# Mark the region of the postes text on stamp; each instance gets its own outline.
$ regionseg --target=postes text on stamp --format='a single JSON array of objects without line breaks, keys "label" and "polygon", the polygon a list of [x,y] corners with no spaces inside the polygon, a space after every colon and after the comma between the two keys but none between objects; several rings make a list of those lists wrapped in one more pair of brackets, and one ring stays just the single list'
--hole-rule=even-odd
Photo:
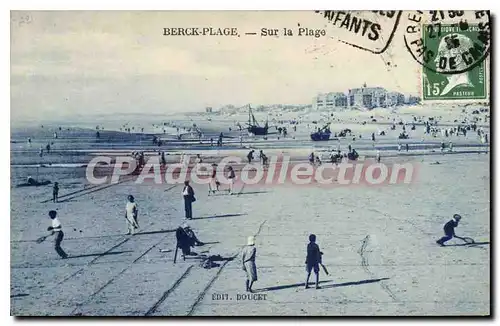
[{"label": "postes text on stamp", "polygon": [[422,82],[424,100],[469,99],[483,99],[487,98],[486,66],[485,61],[489,53],[490,45],[490,23],[489,12],[485,11],[416,11],[404,16],[404,26],[405,30],[404,39],[407,49],[413,58],[424,67],[422,71],[423,75]]},{"label": "postes text on stamp", "polygon": [[[440,25],[440,31],[435,31],[435,28],[427,28],[434,25],[424,25],[423,34],[424,47],[438,55],[434,61],[437,69],[431,69],[424,64],[422,74],[423,100],[487,99],[486,66],[484,60],[478,61],[478,64],[468,70],[465,69],[474,59],[480,57],[481,52],[473,42],[478,39],[480,30],[479,26],[466,24],[458,25],[445,24],[447,25]],[[446,68],[446,65],[452,65],[456,66],[458,70],[466,70],[456,74],[444,74],[439,71]]]}]

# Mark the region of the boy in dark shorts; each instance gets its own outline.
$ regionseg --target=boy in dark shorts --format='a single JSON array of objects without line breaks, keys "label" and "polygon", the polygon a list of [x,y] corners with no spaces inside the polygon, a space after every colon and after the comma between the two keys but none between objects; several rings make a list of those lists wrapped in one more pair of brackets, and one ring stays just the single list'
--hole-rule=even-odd
[{"label": "boy in dark shorts", "polygon": [[319,248],[319,247],[316,243],[316,237],[313,233],[309,237],[309,243],[307,246],[307,254],[305,263],[306,265],[307,276],[305,285],[305,289],[308,289],[309,280],[312,269],[316,275],[316,289],[319,289],[319,264],[322,262],[321,257],[322,253]]},{"label": "boy in dark shorts", "polygon": [[54,203],[58,202],[59,185],[58,182],[55,182],[53,186],[53,201]]}]

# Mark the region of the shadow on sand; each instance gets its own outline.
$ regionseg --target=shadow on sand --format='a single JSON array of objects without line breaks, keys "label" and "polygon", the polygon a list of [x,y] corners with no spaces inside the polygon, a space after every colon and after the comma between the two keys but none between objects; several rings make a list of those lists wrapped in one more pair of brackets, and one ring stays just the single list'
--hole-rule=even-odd
[{"label": "shadow on sand", "polygon": [[[259,292],[263,292],[281,290],[286,289],[299,287],[303,287],[305,286],[305,282],[301,283],[300,283],[285,285],[271,287],[259,289],[255,289],[254,291],[255,293]],[[333,280],[325,280],[323,281],[319,281],[319,284],[331,282]],[[310,284],[314,284],[312,283],[310,282]]]},{"label": "shadow on sand", "polygon": [[[365,284],[374,283],[385,280],[387,280],[390,278],[381,278],[377,279],[371,279],[358,281],[348,282],[336,284],[331,284],[323,286],[320,285],[320,289],[334,288],[339,287],[348,286],[352,286]],[[281,290],[286,289],[300,287],[305,287],[305,282],[301,283],[286,285],[278,286],[265,288],[261,289],[257,289],[254,291],[255,293],[262,292]],[[309,282],[309,286],[313,289],[316,283],[313,281]],[[318,283],[320,284],[327,283],[333,280],[325,280]]]},{"label": "shadow on sand", "polygon": [[20,294],[10,295],[10,298],[14,298],[23,297],[29,296],[29,294],[23,293]]},{"label": "shadow on sand", "polygon": [[244,195],[259,194],[265,193],[269,193],[269,191],[254,191],[252,192],[247,192],[237,193],[238,196]]},{"label": "shadow on sand", "polygon": [[107,252],[101,253],[92,254],[78,255],[69,255],[67,259],[78,258],[88,257],[99,256],[115,255],[124,253],[133,252],[132,250],[128,250],[128,251]]},{"label": "shadow on sand", "polygon": [[488,245],[491,243],[489,242],[474,242],[472,243],[467,243],[453,244],[445,245],[445,247],[465,246],[474,247],[472,246]]},{"label": "shadow on sand", "polygon": [[366,284],[379,282],[384,280],[388,280],[390,278],[385,277],[385,278],[372,279],[357,281],[348,282],[335,284],[330,284],[323,287],[321,287],[325,289],[328,288],[332,288],[348,286],[361,285]]},{"label": "shadow on sand", "polygon": [[134,234],[134,236],[141,235],[149,235],[154,234],[171,233],[176,231],[174,230],[160,230],[158,231],[153,231],[139,232]]},{"label": "shadow on sand", "polygon": [[209,219],[217,218],[234,217],[248,215],[245,213],[241,214],[228,214],[220,215],[208,216],[202,217],[192,218],[192,220]]}]

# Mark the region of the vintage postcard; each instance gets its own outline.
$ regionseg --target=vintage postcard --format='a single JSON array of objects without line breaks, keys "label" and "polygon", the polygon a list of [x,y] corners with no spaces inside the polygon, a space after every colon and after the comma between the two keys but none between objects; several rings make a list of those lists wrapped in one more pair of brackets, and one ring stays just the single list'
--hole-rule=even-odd
[{"label": "vintage postcard", "polygon": [[11,11],[11,123],[10,313],[17,316],[491,316],[490,80],[491,12],[483,10],[371,11],[312,10],[308,11]]}]

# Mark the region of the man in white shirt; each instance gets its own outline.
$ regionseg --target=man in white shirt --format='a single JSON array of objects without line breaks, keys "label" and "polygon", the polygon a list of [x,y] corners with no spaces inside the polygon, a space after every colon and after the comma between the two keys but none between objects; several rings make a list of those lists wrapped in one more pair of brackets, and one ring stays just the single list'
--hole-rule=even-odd
[{"label": "man in white shirt", "polygon": [[196,200],[194,196],[194,192],[193,188],[189,185],[189,181],[187,180],[185,181],[184,182],[184,187],[182,193],[184,199],[185,211],[185,215],[186,219],[192,219],[192,203]]},{"label": "man in white shirt", "polygon": [[128,196],[128,201],[126,205],[126,209],[125,216],[127,223],[128,230],[127,234],[134,234],[135,229],[139,227],[137,219],[138,211],[137,203],[135,201],[134,197],[131,195]]},{"label": "man in white shirt", "polygon": [[47,227],[47,231],[51,231],[53,232],[49,235],[55,235],[55,239],[54,246],[55,250],[59,256],[63,259],[69,258],[66,252],[61,248],[61,243],[64,237],[64,233],[63,233],[61,224],[57,217],[57,212],[53,210],[52,210],[48,212],[50,217],[52,221],[52,226]]}]

